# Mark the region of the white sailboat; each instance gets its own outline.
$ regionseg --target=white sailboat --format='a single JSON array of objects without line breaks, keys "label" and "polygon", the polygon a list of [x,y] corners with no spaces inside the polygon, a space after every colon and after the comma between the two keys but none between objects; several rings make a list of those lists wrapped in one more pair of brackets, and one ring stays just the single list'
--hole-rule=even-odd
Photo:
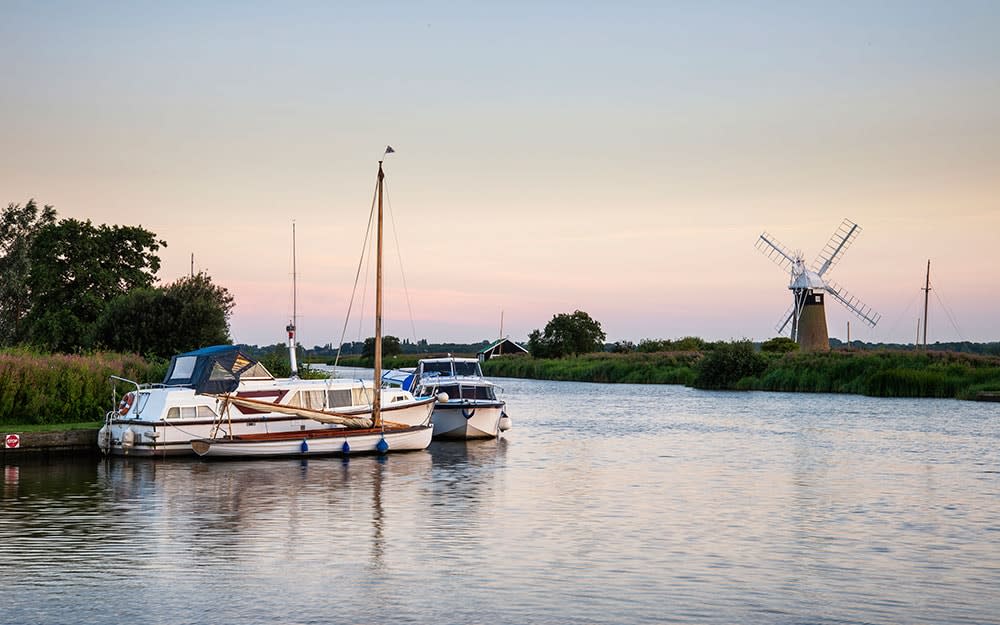
[{"label": "white sailboat", "polygon": [[[384,391],[373,393],[371,410],[314,410],[302,407],[296,408],[293,414],[310,419],[315,423],[315,427],[289,432],[252,434],[199,439],[191,441],[191,447],[198,455],[211,458],[222,457],[237,457],[241,458],[262,457],[331,455],[355,453],[380,453],[420,450],[429,447],[433,433],[431,418],[436,398],[432,397],[416,399],[407,391],[395,389],[390,394],[390,405],[383,407]],[[384,180],[383,159],[379,161],[377,180],[377,230],[376,297],[374,355],[374,381],[380,381],[382,366],[382,312],[383,184]],[[421,416],[420,421],[386,419],[384,413],[405,415],[415,412]],[[226,396],[222,400],[246,407],[248,399]],[[387,147],[385,154],[393,153],[392,147]]]}]

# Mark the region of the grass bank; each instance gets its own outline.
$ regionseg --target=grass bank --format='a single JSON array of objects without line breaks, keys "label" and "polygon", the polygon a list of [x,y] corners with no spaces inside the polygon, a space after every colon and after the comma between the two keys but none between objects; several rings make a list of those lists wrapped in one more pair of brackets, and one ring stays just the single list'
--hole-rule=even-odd
[{"label": "grass bank", "polygon": [[563,359],[497,358],[483,363],[484,373],[489,376],[584,382],[678,384],[707,389],[848,393],[879,397],[920,397],[974,399],[981,393],[1000,392],[1000,358],[953,352],[859,351],[833,351],[826,353],[804,353],[772,354],[755,351],[745,342],[716,344],[703,352],[673,352],[616,354],[598,353]]},{"label": "grass bank", "polygon": [[495,358],[482,363],[485,376],[514,377],[548,380],[617,383],[678,384],[691,385],[696,377],[695,364],[702,356],[697,352],[662,352],[658,353],[631,353],[627,354],[605,353],[588,354],[570,358],[552,359],[537,359],[526,357]]},{"label": "grass bank", "polygon": [[0,350],[0,425],[42,426],[59,424],[64,428],[68,424],[93,423],[102,420],[106,412],[112,408],[112,388],[110,376],[116,375],[141,382],[160,381],[165,373],[166,363],[159,362],[151,363],[138,356],[101,352],[85,355],[41,354],[24,348]]},{"label": "grass bank", "polygon": [[885,350],[873,352],[833,351],[826,353],[796,353],[773,357],[761,375],[740,380],[734,388],[777,391],[849,393],[881,397],[924,397],[974,399],[977,393],[983,391],[1000,391],[1000,358],[953,352],[910,352]]}]

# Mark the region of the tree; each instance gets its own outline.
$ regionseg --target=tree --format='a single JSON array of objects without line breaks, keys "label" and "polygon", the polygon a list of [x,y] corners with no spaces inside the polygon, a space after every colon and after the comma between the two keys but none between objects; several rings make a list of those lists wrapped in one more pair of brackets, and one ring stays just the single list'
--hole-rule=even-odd
[{"label": "tree", "polygon": [[40,209],[32,198],[23,207],[12,203],[0,214],[0,346],[13,344],[21,340],[24,329],[22,321],[31,307],[32,299],[28,281],[31,270],[31,249],[38,232],[56,221],[56,212],[52,206],[47,205]]},{"label": "tree", "polygon": [[798,343],[789,337],[780,336],[764,341],[761,345],[761,351],[767,353],[787,353],[799,350],[800,347]]},{"label": "tree", "polygon": [[767,361],[763,355],[755,350],[753,343],[747,339],[730,343],[719,343],[699,361],[694,386],[698,388],[711,389],[733,389],[740,380],[747,377],[755,377],[760,375],[767,369]]},{"label": "tree", "polygon": [[31,305],[26,317],[26,338],[32,343],[55,351],[73,351],[91,346],[93,325],[111,300],[132,290],[151,287],[160,264],[156,251],[167,243],[155,238],[155,234],[137,226],[95,226],[88,220],[65,219],[56,224],[50,223],[40,229],[31,244],[29,254],[30,269],[27,279]]},{"label": "tree", "polygon": [[[382,353],[383,357],[388,357],[398,355],[402,353],[402,349],[400,341],[396,336],[383,336],[382,341]],[[374,353],[375,341],[374,337],[369,337],[365,339],[362,355],[366,358],[374,358]]]},{"label": "tree", "polygon": [[194,276],[183,277],[168,285],[157,288],[139,288],[114,298],[107,306],[94,324],[94,336],[97,344],[108,349],[168,358],[175,354],[210,345],[230,343],[229,320],[234,303],[233,297],[224,287],[213,284],[208,274],[200,272]]},{"label": "tree", "polygon": [[599,322],[593,319],[585,312],[578,310],[571,314],[560,314],[553,316],[542,332],[536,329],[529,334],[528,348],[535,358],[543,357],[559,358],[564,356],[601,351],[606,337]]}]

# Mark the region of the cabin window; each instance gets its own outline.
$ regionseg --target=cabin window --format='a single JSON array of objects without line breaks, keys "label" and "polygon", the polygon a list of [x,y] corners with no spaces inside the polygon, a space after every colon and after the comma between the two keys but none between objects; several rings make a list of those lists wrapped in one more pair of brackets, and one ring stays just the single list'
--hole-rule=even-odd
[{"label": "cabin window", "polygon": [[273,379],[273,377],[261,363],[254,363],[250,368],[240,373],[240,379]]},{"label": "cabin window", "polygon": [[315,410],[322,410],[325,406],[325,391],[321,390],[313,391],[299,391],[294,395],[289,403],[291,406]]},{"label": "cabin window", "polygon": [[442,376],[452,376],[451,367],[451,361],[448,362],[433,362],[423,363],[423,371],[425,374],[436,374]]},{"label": "cabin window", "polygon": [[331,407],[347,407],[355,405],[352,389],[328,390],[328,405]]},{"label": "cabin window", "polygon": [[174,366],[169,379],[168,382],[178,380],[186,380],[190,378],[197,360],[197,356],[185,356],[183,357],[177,357],[174,362]]},{"label": "cabin window", "polygon": [[441,386],[436,389],[435,394],[439,392],[444,392],[448,394],[450,400],[461,399],[469,399],[492,400],[496,398],[492,387],[486,386],[462,385],[448,385],[446,386]]},{"label": "cabin window", "polygon": [[166,419],[173,419],[215,418],[217,415],[210,406],[198,405],[200,406],[190,406],[172,407],[168,410]]},{"label": "cabin window", "polygon": [[465,376],[480,376],[478,362],[454,362],[456,375]]}]

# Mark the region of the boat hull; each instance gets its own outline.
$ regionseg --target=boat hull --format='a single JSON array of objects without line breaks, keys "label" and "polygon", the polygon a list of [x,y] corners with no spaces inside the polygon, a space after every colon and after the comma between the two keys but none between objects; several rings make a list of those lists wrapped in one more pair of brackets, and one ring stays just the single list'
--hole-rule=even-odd
[{"label": "boat hull", "polygon": [[[428,424],[395,429],[379,430],[315,430],[285,435],[266,435],[228,439],[202,439],[191,441],[191,449],[203,458],[258,458],[327,456],[362,454],[379,454],[396,452],[424,450],[429,446],[434,429]],[[379,445],[384,440],[386,448],[380,450]]]},{"label": "boat hull", "polygon": [[[137,457],[167,457],[190,456],[194,454],[191,444],[193,440],[212,438],[219,425],[219,420],[210,419],[178,420],[151,420],[116,418],[104,426],[98,436],[99,446],[111,455]],[[223,420],[221,431],[222,435],[232,434],[238,436],[278,435],[322,428],[324,426],[310,418],[273,414],[245,416]],[[411,400],[404,405],[387,405],[382,411],[384,421],[409,426],[428,424],[434,407],[433,401],[422,400]],[[370,414],[370,408],[362,410],[355,409],[343,411],[358,415]]]},{"label": "boat hull", "polygon": [[488,403],[463,403],[453,402],[439,403],[435,406],[432,418],[434,429],[434,438],[443,439],[457,439],[462,440],[486,438],[496,438],[500,431],[500,422],[504,407],[503,403],[492,402]]}]

